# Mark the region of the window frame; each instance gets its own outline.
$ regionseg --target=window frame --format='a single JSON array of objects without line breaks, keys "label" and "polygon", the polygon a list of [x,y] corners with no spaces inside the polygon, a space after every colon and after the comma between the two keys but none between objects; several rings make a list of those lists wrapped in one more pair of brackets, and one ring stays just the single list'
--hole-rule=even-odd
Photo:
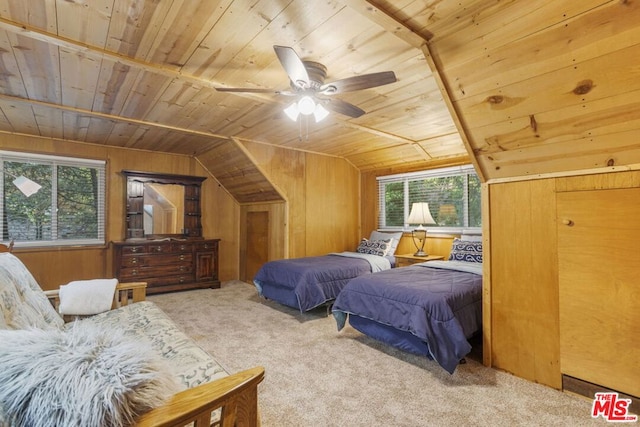
[{"label": "window frame", "polygon": [[[14,240],[14,247],[28,248],[41,247],[86,246],[104,246],[106,242],[106,199],[107,195],[106,160],[101,160],[31,153],[0,150],[0,218],[4,217],[4,192],[5,180],[12,178],[4,172],[5,162],[30,163],[38,163],[51,166],[52,170],[51,181],[46,183],[40,191],[50,186],[51,193],[52,215],[52,231],[52,238],[48,240]],[[57,233],[57,193],[58,188],[57,175],[59,166],[85,168],[93,168],[98,172],[97,207],[97,238],[76,239],[59,239]],[[11,237],[5,234],[4,227],[0,227],[0,241],[7,243],[11,241]]]},{"label": "window frame", "polygon": [[[469,210],[468,178],[471,175],[478,176],[472,164],[452,167],[442,168],[429,170],[376,177],[378,185],[378,230],[409,232],[415,228],[406,223],[411,207],[409,201],[409,182],[414,181],[433,178],[439,178],[457,176],[465,176],[465,199],[463,200],[464,216],[464,225],[456,227],[435,227],[427,225],[426,228],[429,234],[453,234],[480,235],[482,232],[482,226],[478,227],[472,227],[468,225]],[[385,193],[385,184],[396,183],[403,182],[403,201],[404,219],[403,226],[390,226],[386,225]]]}]

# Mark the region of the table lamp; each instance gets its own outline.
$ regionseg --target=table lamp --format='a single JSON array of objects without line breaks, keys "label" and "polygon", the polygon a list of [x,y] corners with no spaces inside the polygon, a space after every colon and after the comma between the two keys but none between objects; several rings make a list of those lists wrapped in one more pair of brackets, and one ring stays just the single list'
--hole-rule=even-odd
[{"label": "table lamp", "polygon": [[[424,247],[426,240],[426,228],[422,225],[436,224],[430,212],[428,203],[424,202],[420,202],[416,203],[413,203],[407,222],[409,224],[420,224],[417,228],[412,231],[412,235],[414,243],[418,251],[413,255],[423,257],[428,255],[424,251]],[[415,240],[420,241],[419,245]]]}]

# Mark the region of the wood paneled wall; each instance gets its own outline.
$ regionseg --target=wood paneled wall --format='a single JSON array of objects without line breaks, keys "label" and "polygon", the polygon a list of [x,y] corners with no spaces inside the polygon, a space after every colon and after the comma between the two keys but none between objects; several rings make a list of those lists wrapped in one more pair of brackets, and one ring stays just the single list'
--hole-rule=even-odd
[{"label": "wood paneled wall", "polygon": [[[635,171],[552,178],[527,181],[489,184],[487,193],[489,198],[489,218],[483,218],[485,238],[489,236],[490,266],[490,280],[485,279],[485,294],[490,294],[490,303],[485,302],[485,311],[491,321],[488,340],[490,346],[492,365],[521,377],[557,388],[562,388],[560,356],[559,284],[557,214],[556,193],[571,191],[640,187],[640,172]],[[592,262],[600,262],[607,259],[606,254],[596,254]],[[640,200],[628,200],[628,203],[639,204]],[[606,231],[607,224],[601,224]]]},{"label": "wood paneled wall", "polygon": [[357,169],[343,159],[319,155],[313,153],[283,149],[270,145],[254,143],[245,143],[246,147],[265,174],[287,199],[288,209],[287,225],[288,231],[288,252],[284,257],[291,258],[319,255],[347,250],[353,250],[357,245],[360,236],[358,211],[359,207],[360,175]]},{"label": "wood paneled wall", "polygon": [[500,184],[489,186],[489,199],[490,218],[483,218],[484,225],[490,227],[491,316],[490,321],[491,343],[491,358],[493,366],[506,370],[529,380],[560,388],[559,345],[557,267],[557,246],[555,212],[555,183],[553,179]]},{"label": "wood paneled wall", "polygon": [[[253,243],[248,241],[247,232],[248,218],[249,213],[262,212],[266,213],[268,220],[268,231],[265,237],[268,241],[266,242],[267,250],[266,259],[271,260],[285,258],[287,253],[287,202],[278,202],[276,203],[267,203],[244,205],[241,206],[240,222],[240,258],[239,279],[252,283],[252,278],[247,273],[247,258],[251,253],[251,248],[247,247]],[[264,260],[256,260],[254,259],[249,261],[249,265],[252,262],[261,264]]]},{"label": "wood paneled wall", "polygon": [[[203,228],[205,237],[220,238],[220,279],[227,280],[238,277],[238,264],[239,206],[217,182],[193,157],[103,146],[95,144],[76,143],[51,139],[2,134],[0,141],[0,149],[18,151],[107,160],[107,197],[106,236],[107,242],[122,240],[125,234],[124,214],[125,188],[125,179],[120,174],[120,170],[127,169],[187,175],[208,176],[203,185],[202,202],[203,218]],[[72,248],[61,248],[52,249],[16,249],[15,253],[27,266],[44,289],[53,289],[72,280],[112,276],[110,247]]]},{"label": "wood paneled wall", "polygon": [[[432,234],[428,234],[427,237],[424,248],[425,252],[431,255],[440,255],[447,259],[451,251],[453,240],[458,235]],[[414,254],[417,250],[414,241],[410,232],[408,232],[403,234],[396,251],[396,254]]]}]

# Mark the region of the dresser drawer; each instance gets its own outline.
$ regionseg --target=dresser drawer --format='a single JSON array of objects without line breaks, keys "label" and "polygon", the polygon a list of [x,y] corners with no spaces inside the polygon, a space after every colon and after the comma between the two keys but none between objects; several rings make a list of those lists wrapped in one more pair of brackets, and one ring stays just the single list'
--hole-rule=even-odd
[{"label": "dresser drawer", "polygon": [[151,277],[145,279],[145,280],[151,289],[152,294],[155,288],[159,288],[170,285],[182,285],[192,283],[194,279],[192,275],[179,275],[177,276],[173,276]]},{"label": "dresser drawer", "polygon": [[182,242],[173,242],[171,245],[171,252],[176,253],[192,253],[194,245],[192,243]]},{"label": "dresser drawer", "polygon": [[147,252],[147,245],[132,245],[130,246],[123,246],[122,249],[122,255],[143,254]]},{"label": "dresser drawer", "polygon": [[168,242],[165,242],[161,243],[149,244],[147,247],[148,253],[152,254],[167,253],[171,253],[172,251],[172,247],[171,243]]},{"label": "dresser drawer", "polygon": [[196,240],[181,239],[146,241],[141,239],[127,242],[114,242],[114,255],[113,262],[114,274],[121,282],[132,281],[147,282],[146,294],[175,291],[194,288],[220,287],[220,282],[218,278],[218,239]]},{"label": "dresser drawer", "polygon": [[184,276],[193,276],[193,265],[189,263],[187,264],[155,266],[143,266],[123,267],[120,271],[120,280],[141,281],[143,277],[145,282],[147,277]]},{"label": "dresser drawer", "polygon": [[169,254],[153,255],[149,254],[143,255],[139,255],[123,256],[121,259],[121,268],[132,267],[146,267],[167,265],[174,266],[188,264],[192,264],[193,256],[191,253],[177,254],[167,253]]},{"label": "dresser drawer", "polygon": [[218,247],[217,246],[217,241],[203,241],[205,242],[200,242],[196,243],[196,251],[209,251],[213,250]]}]

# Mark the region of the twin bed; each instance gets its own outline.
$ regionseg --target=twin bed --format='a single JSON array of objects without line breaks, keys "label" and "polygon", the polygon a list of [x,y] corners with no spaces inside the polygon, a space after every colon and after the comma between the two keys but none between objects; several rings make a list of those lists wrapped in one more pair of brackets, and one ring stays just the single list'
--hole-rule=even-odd
[{"label": "twin bed", "polygon": [[[448,372],[453,373],[460,362],[471,350],[469,338],[481,331],[482,311],[482,242],[454,239],[449,261],[432,261],[401,268],[383,269],[372,275],[365,265],[355,267],[352,263],[340,258],[362,261],[348,256],[330,255],[311,261],[314,273],[310,276],[324,276],[327,280],[309,285],[302,272],[309,273],[308,261],[291,260],[294,267],[287,274],[296,279],[292,281],[293,285],[263,286],[268,282],[254,281],[263,296],[294,307],[298,306],[304,312],[304,307],[317,306],[333,299],[332,312],[340,331],[348,322],[352,327],[370,337],[405,351],[425,356],[434,360]],[[338,277],[335,272],[341,269],[340,264],[349,264]]]},{"label": "twin bed", "polygon": [[390,269],[394,264],[394,254],[402,233],[384,233],[373,231],[368,239],[362,239],[355,252],[334,253],[322,256],[277,260],[265,263],[257,273],[253,280],[259,294],[265,298],[304,312],[333,302],[347,283],[352,279],[361,275]]},{"label": "twin bed", "polygon": [[451,374],[471,349],[468,339],[481,330],[482,312],[482,287],[481,264],[452,261],[433,261],[360,277],[350,281],[334,302],[332,311],[340,331],[344,327],[347,320],[353,328],[370,337],[405,351],[432,358]]}]

